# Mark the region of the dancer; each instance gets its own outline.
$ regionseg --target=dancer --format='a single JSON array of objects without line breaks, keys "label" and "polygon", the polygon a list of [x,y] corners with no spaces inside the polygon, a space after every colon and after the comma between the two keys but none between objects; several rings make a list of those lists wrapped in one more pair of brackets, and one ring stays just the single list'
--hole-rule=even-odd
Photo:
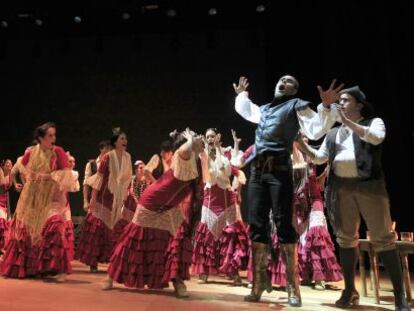
[{"label": "dancer", "polygon": [[110,142],[113,150],[104,155],[101,162],[97,173],[88,179],[87,184],[93,188],[89,211],[84,222],[77,247],[75,258],[85,264],[90,266],[93,273],[99,263],[108,263],[115,244],[115,238],[113,232],[115,226],[122,217],[122,208],[127,197],[132,177],[132,167],[130,154],[126,151],[127,145],[127,135],[119,128],[114,128]]},{"label": "dancer", "polygon": [[172,281],[177,297],[187,297],[188,295],[184,281],[190,278],[189,269],[191,263],[192,245],[191,240],[195,214],[201,206],[197,200],[197,185],[201,185],[197,180],[199,170],[196,159],[202,150],[202,140],[186,129],[178,138],[174,144],[174,153],[171,168],[145,190],[141,196],[132,222],[126,226],[114,250],[108,270],[108,276],[102,289],[111,289],[114,281],[121,283],[128,287],[160,289],[168,286],[168,282]]},{"label": "dancer", "polygon": [[88,182],[91,177],[97,173],[100,165],[105,154],[111,150],[111,145],[109,140],[105,140],[98,143],[99,154],[96,159],[90,159],[86,165],[85,169],[83,185],[83,201],[84,209],[87,213],[89,210],[90,198],[90,194],[92,189]]},{"label": "dancer", "polygon": [[139,160],[134,163],[135,169],[135,174],[132,178],[131,186],[128,192],[128,195],[125,201],[121,211],[122,217],[118,221],[114,227],[113,234],[114,240],[117,241],[122,233],[126,225],[132,221],[136,208],[138,201],[142,194],[145,189],[151,184],[151,179],[144,173],[145,164],[143,161]]},{"label": "dancer", "polygon": [[9,237],[6,243],[4,258],[1,268],[2,274],[7,277],[20,278],[31,276],[44,276],[51,275],[57,276],[55,280],[63,283],[67,274],[72,273],[69,244],[64,234],[65,230],[64,214],[67,202],[65,193],[74,189],[75,185],[72,173],[68,165],[68,158],[62,147],[55,146],[56,136],[56,127],[54,123],[48,122],[36,128],[34,137],[38,144],[25,152],[22,162],[27,172],[26,183],[19,198],[15,214],[10,224]]},{"label": "dancer", "polygon": [[161,143],[160,148],[160,154],[154,154],[148,162],[144,170],[147,177],[152,183],[160,177],[167,171],[168,171],[172,164],[173,148],[171,141],[167,140]]},{"label": "dancer", "polygon": [[293,190],[290,157],[293,141],[300,127],[312,140],[322,137],[335,121],[334,117],[329,108],[331,103],[335,102],[342,87],[334,88],[335,81],[333,81],[329,89],[325,91],[318,87],[323,104],[318,106],[318,114],[309,108],[309,103],[295,97],[299,86],[298,80],[288,74],[279,80],[275,88],[274,97],[272,102],[259,108],[248,97],[246,90],[249,84],[246,78],[240,77],[238,85],[232,84],[237,95],[235,105],[236,111],[247,120],[258,124],[253,152],[247,162],[252,162],[251,171],[248,187],[248,219],[250,227],[250,237],[252,241],[254,282],[251,294],[245,297],[246,301],[258,302],[264,290],[268,288],[267,273],[267,248],[269,233],[269,210],[273,210],[274,219],[279,233],[279,240],[282,245],[284,259],[286,263],[288,283],[287,289],[289,306],[302,306],[299,287],[299,281],[296,277],[297,259],[297,235],[292,225],[292,200]]},{"label": "dancer", "polygon": [[[66,194],[67,200],[66,208],[64,212],[65,226],[65,232],[66,238],[69,244],[69,255],[71,261],[74,257],[74,253],[75,245],[74,246],[75,239],[74,230],[74,226],[71,215],[70,194],[69,192]],[[74,170],[76,163],[75,158],[67,151],[68,159],[68,164],[70,169],[72,173],[73,181],[75,185],[71,192],[78,192],[80,189],[80,185],[78,180],[79,176],[78,172]]]},{"label": "dancer", "polygon": [[216,129],[211,128],[206,131],[206,144],[205,157],[202,157],[203,177],[205,183],[201,222],[197,226],[196,230],[193,255],[193,272],[199,274],[199,283],[206,283],[209,275],[223,273],[234,280],[234,285],[241,285],[241,279],[238,272],[247,268],[248,258],[248,237],[243,223],[237,216],[237,195],[233,192],[230,180],[232,169],[229,159],[225,157],[221,146],[220,135]]},{"label": "dancer", "polygon": [[8,227],[8,223],[10,216],[10,211],[9,190],[12,183],[11,176],[11,172],[13,165],[11,159],[3,159],[0,164],[0,256],[2,253],[3,248],[5,245],[6,235]]}]

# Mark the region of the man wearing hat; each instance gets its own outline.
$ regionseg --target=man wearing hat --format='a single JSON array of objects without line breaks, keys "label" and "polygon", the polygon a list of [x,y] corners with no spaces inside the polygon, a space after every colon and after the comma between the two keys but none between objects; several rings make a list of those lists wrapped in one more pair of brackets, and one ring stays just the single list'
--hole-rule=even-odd
[{"label": "man wearing hat", "polygon": [[334,128],[329,131],[319,150],[313,149],[299,137],[299,142],[302,148],[316,164],[329,163],[330,169],[326,191],[326,202],[329,217],[340,247],[340,262],[342,266],[345,284],[345,288],[339,300],[336,301],[336,306],[346,308],[359,303],[359,295],[355,288],[355,273],[357,261],[359,256],[358,237],[360,222],[360,213],[364,219],[370,234],[370,241],[389,274],[393,285],[396,310],[411,310],[408,305],[405,296],[400,258],[396,250],[388,196],[385,185],[384,176],[381,163],[381,151],[386,132],[383,120],[379,118],[373,118],[373,108],[366,100],[365,94],[356,86],[340,91],[339,105],[337,103],[338,120],[342,125]]}]

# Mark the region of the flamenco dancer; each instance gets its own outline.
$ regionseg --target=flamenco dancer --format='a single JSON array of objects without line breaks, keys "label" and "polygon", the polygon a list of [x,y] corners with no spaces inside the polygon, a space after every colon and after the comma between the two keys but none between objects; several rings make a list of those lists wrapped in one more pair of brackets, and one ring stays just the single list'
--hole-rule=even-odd
[{"label": "flamenco dancer", "polygon": [[55,281],[64,282],[66,275],[72,272],[69,243],[64,233],[65,229],[66,192],[74,190],[75,185],[71,169],[68,164],[68,158],[63,148],[55,145],[56,139],[56,127],[54,123],[48,122],[35,129],[34,137],[37,142],[36,146],[26,150],[22,160],[22,164],[27,172],[25,185],[18,200],[16,211],[10,225],[9,237],[6,243],[4,256],[0,271],[4,277],[21,278],[39,276],[56,276]]},{"label": "flamenco dancer", "polygon": [[237,194],[233,191],[230,179],[232,171],[232,166],[229,159],[225,155],[221,146],[220,135],[216,129],[211,128],[206,131],[206,136],[207,148],[201,158],[203,170],[203,178],[205,183],[201,222],[197,226],[196,230],[193,255],[193,273],[199,274],[199,283],[207,283],[208,276],[213,274],[222,273],[234,280],[234,285],[242,285],[241,279],[238,273],[241,270],[246,270],[248,261],[249,239],[243,223],[239,217],[237,210]]},{"label": "flamenco dancer", "polygon": [[11,176],[11,172],[13,165],[11,159],[5,159],[1,161],[0,168],[0,255],[2,254],[2,250],[5,244],[7,228],[8,228],[8,223],[10,215],[10,209],[9,190],[12,184]]},{"label": "flamenco dancer", "polygon": [[126,226],[116,246],[108,268],[108,276],[102,289],[111,289],[114,281],[121,283],[128,287],[138,288],[161,289],[168,286],[168,282],[172,281],[177,297],[187,297],[188,295],[184,281],[190,279],[189,268],[191,264],[192,246],[191,238],[195,215],[200,205],[199,190],[201,178],[198,178],[200,169],[197,163],[198,154],[203,150],[202,139],[187,129],[174,141],[174,153],[171,168],[145,190],[140,197],[132,222]]},{"label": "flamenco dancer", "polygon": [[76,252],[75,258],[94,269],[97,269],[98,263],[108,263],[115,244],[114,228],[119,220],[122,219],[122,208],[127,197],[132,177],[132,167],[130,154],[126,151],[127,145],[127,135],[119,128],[114,128],[110,142],[113,150],[105,154],[100,165],[97,173],[88,179],[88,184],[93,188],[90,202],[89,211],[82,228]]}]

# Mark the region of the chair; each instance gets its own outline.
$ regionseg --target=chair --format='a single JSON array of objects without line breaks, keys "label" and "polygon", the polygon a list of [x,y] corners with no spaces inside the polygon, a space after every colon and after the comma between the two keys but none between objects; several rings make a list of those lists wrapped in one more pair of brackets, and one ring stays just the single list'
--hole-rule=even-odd
[{"label": "chair", "polygon": [[[359,247],[360,251],[359,262],[360,275],[362,283],[362,293],[364,297],[367,297],[366,277],[366,273],[364,259],[364,252],[368,253],[369,258],[370,262],[370,279],[376,302],[376,304],[380,304],[379,293],[379,284],[378,261],[378,257],[375,251],[374,251],[372,243],[367,239],[359,239]],[[396,241],[396,247],[400,255],[402,264],[404,282],[406,291],[407,301],[411,302],[412,298],[410,274],[408,262],[408,254],[414,254],[414,242],[402,241]]]}]

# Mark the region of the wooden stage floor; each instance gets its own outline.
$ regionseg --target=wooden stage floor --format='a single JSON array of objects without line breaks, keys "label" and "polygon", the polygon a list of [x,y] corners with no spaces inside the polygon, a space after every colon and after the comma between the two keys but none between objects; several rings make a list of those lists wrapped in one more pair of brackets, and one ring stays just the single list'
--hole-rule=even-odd
[{"label": "wooden stage floor", "polygon": [[[50,311],[87,311],[125,310],[144,311],[173,311],[178,310],[193,311],[267,310],[288,310],[317,311],[342,310],[334,307],[334,301],[340,296],[340,290],[343,286],[342,282],[332,283],[333,288],[322,291],[317,291],[307,286],[301,286],[303,308],[292,308],[287,306],[287,294],[282,291],[274,291],[270,294],[264,293],[261,303],[248,303],[243,301],[243,296],[251,291],[246,287],[232,287],[230,281],[219,277],[212,278],[208,284],[198,285],[196,276],[186,284],[191,296],[187,299],[179,299],[175,298],[172,287],[161,291],[128,289],[117,283],[112,291],[101,291],[101,285],[104,278],[106,266],[99,267],[103,271],[96,274],[91,274],[86,266],[74,261],[74,273],[68,277],[66,282],[60,284],[40,279],[29,279],[21,280],[0,278],[0,311],[31,311],[35,310]],[[377,306],[374,302],[373,292],[369,292],[369,297],[361,297],[360,306],[356,310],[394,310],[393,297],[390,283],[384,274],[381,280],[381,304]]]}]

